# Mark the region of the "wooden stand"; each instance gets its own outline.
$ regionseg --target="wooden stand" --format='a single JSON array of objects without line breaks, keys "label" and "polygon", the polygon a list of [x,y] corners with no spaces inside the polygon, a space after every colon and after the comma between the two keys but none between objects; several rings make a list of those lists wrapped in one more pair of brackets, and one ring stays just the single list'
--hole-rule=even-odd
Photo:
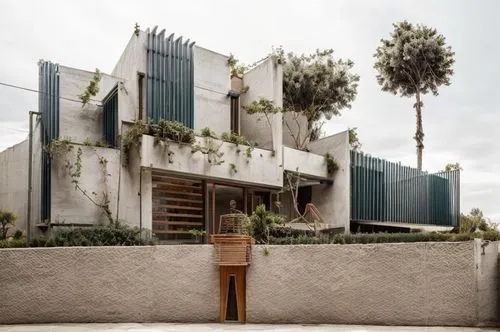
[{"label": "wooden stand", "polygon": [[232,320],[242,322],[246,322],[246,266],[220,266],[220,322],[224,322],[228,320]]}]

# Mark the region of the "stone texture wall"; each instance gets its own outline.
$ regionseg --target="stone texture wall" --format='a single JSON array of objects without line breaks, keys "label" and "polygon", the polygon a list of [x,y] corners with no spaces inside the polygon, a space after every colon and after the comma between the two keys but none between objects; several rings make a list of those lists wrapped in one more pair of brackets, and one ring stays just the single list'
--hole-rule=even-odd
[{"label": "stone texture wall", "polygon": [[[268,246],[269,255],[264,256],[264,246],[254,246],[253,261],[247,272],[247,323],[321,323],[401,325],[443,325],[460,326],[495,325],[497,317],[497,294],[498,242],[488,243],[483,256],[480,241],[460,243],[425,243],[403,244]],[[0,249],[0,324],[21,323],[77,322],[216,322],[219,314],[219,270],[214,264],[214,249],[207,245],[186,246],[58,248],[20,249]]]},{"label": "stone texture wall", "polygon": [[[269,256],[264,256],[262,248],[255,248],[252,265],[247,270],[247,321],[253,323],[318,323],[396,325],[444,325],[459,326],[492,325],[496,316],[496,289],[491,280],[497,278],[493,266],[497,267],[498,243],[491,246],[496,252],[490,256],[481,255],[478,249],[480,245],[471,241],[460,243],[422,243],[400,244],[346,245],[268,246]],[[477,283],[478,269],[474,261],[488,260],[489,271],[482,271],[484,280],[490,280],[489,284]],[[478,312],[480,302],[490,312],[495,311],[495,316],[484,320]],[[482,301],[478,288],[488,289],[495,295]]]},{"label": "stone texture wall", "polygon": [[0,300],[0,324],[25,323],[77,322],[209,322],[218,320],[219,303],[218,270],[214,264],[213,249],[208,246],[156,246],[154,247],[117,247],[10,249],[0,250]]}]

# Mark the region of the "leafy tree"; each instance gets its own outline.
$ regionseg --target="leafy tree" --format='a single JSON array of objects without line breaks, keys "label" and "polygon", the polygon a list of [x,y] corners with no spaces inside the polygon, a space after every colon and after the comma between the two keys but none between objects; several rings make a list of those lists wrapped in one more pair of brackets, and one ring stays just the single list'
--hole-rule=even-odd
[{"label": "leafy tree", "polygon": [[349,139],[349,143],[350,145],[352,150],[359,152],[362,145],[360,141],[359,140],[357,129],[356,127],[352,128],[349,128],[348,131]]},{"label": "leafy tree", "polygon": [[[342,110],[349,109],[357,94],[359,76],[351,72],[354,64],[351,60],[334,59],[333,54],[333,49],[319,50],[310,55],[296,55],[289,52],[285,57],[283,49],[278,49],[274,54],[283,65],[283,112],[293,112],[292,120],[296,122],[299,132],[294,131],[285,120],[285,124],[294,140],[297,149],[303,149],[309,139],[313,140],[320,136],[322,122],[319,121],[324,117],[328,120],[341,114]],[[307,127],[304,133],[300,134],[301,122],[300,116],[304,116],[307,122]]]},{"label": "leafy tree", "polygon": [[445,172],[448,172],[456,170],[464,170],[458,162],[455,163],[450,163],[446,164],[445,168],[444,169]]},{"label": "leafy tree", "polygon": [[470,232],[477,228],[482,231],[487,231],[496,230],[496,225],[490,221],[485,218],[482,211],[478,208],[472,208],[469,214],[465,215],[466,214],[461,213],[460,218],[459,233],[465,233]]},{"label": "leafy tree", "polygon": [[377,79],[383,90],[404,97],[415,97],[416,101],[414,105],[417,120],[415,137],[417,150],[417,169],[422,170],[422,158],[424,134],[422,124],[422,110],[423,104],[420,97],[430,92],[438,96],[438,87],[442,85],[450,85],[450,79],[453,74],[454,52],[445,43],[445,37],[432,28],[422,25],[414,25],[406,21],[393,24],[394,30],[391,34],[390,39],[383,39],[374,56],[376,60],[374,67],[378,72]]},{"label": "leafy tree", "polygon": [[0,211],[0,224],[2,233],[1,234],[3,239],[6,239],[8,230],[15,225],[15,220],[18,218],[12,213],[7,211],[1,210]]}]

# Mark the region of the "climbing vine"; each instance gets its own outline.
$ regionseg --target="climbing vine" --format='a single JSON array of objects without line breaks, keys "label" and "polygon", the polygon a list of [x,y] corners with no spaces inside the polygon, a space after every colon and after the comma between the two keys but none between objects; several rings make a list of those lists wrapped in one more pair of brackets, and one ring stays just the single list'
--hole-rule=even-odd
[{"label": "climbing vine", "polygon": [[100,90],[99,85],[102,76],[100,70],[96,68],[94,75],[89,84],[84,91],[79,97],[82,103],[82,107],[84,107],[91,99],[91,97],[95,97],[99,91]]},{"label": "climbing vine", "polygon": [[[107,159],[97,154],[105,188],[102,193],[101,197],[94,191],[89,194],[87,190],[83,188],[80,182],[80,178],[82,173],[82,157],[83,151],[81,147],[79,146],[76,152],[76,156],[73,162],[68,157],[65,162],[64,166],[68,173],[71,179],[71,183],[74,184],[76,190],[78,191],[92,203],[103,211],[111,225],[115,222],[112,216],[112,211],[111,213],[109,196],[106,191],[107,185],[107,177],[112,176],[108,173],[107,166],[108,162]],[[61,159],[77,145],[68,138],[62,139],[55,139],[50,142],[47,147],[47,150],[51,159]]]}]

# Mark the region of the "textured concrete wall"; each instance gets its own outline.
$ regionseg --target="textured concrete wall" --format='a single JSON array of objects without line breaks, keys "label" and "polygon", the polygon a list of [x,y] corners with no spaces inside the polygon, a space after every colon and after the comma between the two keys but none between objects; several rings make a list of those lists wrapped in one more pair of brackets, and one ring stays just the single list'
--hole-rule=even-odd
[{"label": "textured concrete wall", "polygon": [[13,146],[5,150],[0,153],[0,208],[12,212],[17,216],[17,220],[16,224],[17,228],[24,230],[26,227],[28,184],[28,140],[25,140],[20,143]]},{"label": "textured concrete wall", "polygon": [[[173,143],[169,144],[169,150],[173,153],[170,163],[167,154],[167,150],[160,146],[154,146],[154,136],[143,135],[141,149],[141,166],[155,168],[174,172],[185,175],[197,176],[205,178],[218,179],[245,184],[256,185],[275,188],[281,188],[283,181],[283,173],[281,168],[279,167],[281,158],[276,154],[273,156],[271,151],[257,148],[253,149],[251,158],[246,158],[245,151],[247,147],[242,145],[238,146],[232,143],[224,142],[214,139],[214,144],[219,147],[218,151],[224,153],[221,159],[225,161],[220,165],[214,165],[208,162],[208,156],[200,152],[192,153],[192,148],[188,145],[181,145]],[[210,143],[206,143],[202,137],[196,137],[197,143],[203,146]],[[231,172],[231,164],[234,164],[236,168],[236,173]]]},{"label": "textured concrete wall", "polygon": [[498,275],[499,269],[498,259],[499,253],[499,242],[482,242],[479,240],[475,240],[475,252],[479,254],[475,255],[477,291],[477,300],[478,298],[477,309],[478,319],[481,325],[496,325],[498,321],[498,305],[500,304],[499,299],[498,285],[499,279]]},{"label": "textured concrete wall", "polygon": [[[14,232],[17,228],[26,232],[27,224],[28,182],[29,150],[29,141],[27,139],[5,150],[0,153],[0,208],[14,213],[17,217],[16,224],[9,233]],[[33,225],[40,221],[40,207],[41,203],[40,199],[41,187],[41,144],[40,121],[33,117],[34,121],[33,125],[32,194],[31,217],[32,223],[32,234],[38,235],[38,229]]]},{"label": "textured concrete wall", "polygon": [[[249,90],[241,96],[241,106],[243,107],[255,101],[265,98],[274,102],[275,106],[282,107],[282,85],[282,66],[271,58],[268,58],[261,63],[244,74],[243,81],[243,85],[248,86]],[[283,132],[282,115],[279,113],[271,116],[272,130],[264,116],[257,114],[250,115],[241,107],[240,114],[240,127],[242,135],[258,143],[259,147],[281,151]],[[274,146],[271,145],[271,136]]]},{"label": "textured concrete wall", "polygon": [[[94,204],[79,191],[75,189],[75,185],[71,182],[71,178],[65,165],[68,159],[73,166],[76,161],[77,148],[82,148],[82,153],[81,158],[82,162],[81,175],[78,181],[81,187],[97,202],[102,202],[103,193],[107,193],[110,201],[110,207],[113,218],[116,218],[118,186],[119,158],[119,150],[107,148],[73,145],[73,149],[57,158],[53,158],[52,171],[52,189],[51,212],[52,222],[59,223],[77,223],[86,224],[107,223],[108,220],[102,209],[98,207]],[[104,175],[104,170],[101,166],[99,159],[101,157],[107,160],[106,172],[107,176]],[[94,191],[98,196],[92,194]]]},{"label": "textured concrete wall", "polygon": [[193,52],[194,54],[194,129],[199,132],[202,128],[209,127],[217,133],[230,132],[230,99],[227,95],[230,88],[230,69],[226,62],[229,57],[195,45]]},{"label": "textured concrete wall", "polygon": [[0,279],[2,283],[0,294],[2,301],[0,308],[0,324],[24,323],[79,322],[210,322],[218,320],[219,302],[219,284],[217,267],[213,263],[213,249],[209,246],[157,246],[151,247],[45,248],[16,250],[10,249],[0,250]]},{"label": "textured concrete wall", "polygon": [[[89,84],[93,77],[94,73],[73,68],[60,66],[60,96],[75,100],[60,99],[60,116],[59,133],[60,137],[69,137],[73,142],[82,143],[86,140],[90,140],[93,144],[97,141],[103,141],[102,111],[102,107],[97,105],[101,103],[92,101],[84,106],[79,102],[79,97]],[[113,88],[117,83],[119,79],[102,73],[99,85],[100,89],[99,93],[91,99],[98,100],[102,100]]]},{"label": "textured concrete wall", "polygon": [[[476,282],[478,274],[474,260],[485,260],[484,265],[497,264],[498,251],[492,250],[492,256],[482,256],[473,241],[461,243],[425,243],[403,244],[351,245],[268,246],[269,256],[264,256],[262,247],[255,248],[252,263],[247,272],[247,321],[253,323],[322,323],[400,325],[441,325],[464,326],[485,325],[497,319],[490,314],[486,320],[479,305],[485,292],[491,292],[490,299],[484,306],[487,313],[496,310],[496,286],[491,282],[478,290]],[[496,280],[497,272],[492,269],[484,269],[482,279]]]},{"label": "textured concrete wall", "polygon": [[[139,100],[138,73],[147,74],[147,34],[141,30],[138,37],[132,33],[130,40],[112,72],[113,76],[120,77],[127,93],[120,93],[118,103],[118,121],[120,125],[122,121],[133,121],[139,117]],[[147,95],[144,90],[147,84],[147,77],[143,79],[144,88],[143,95],[144,101],[143,118],[146,120],[145,111],[147,100]],[[119,126],[119,132],[121,135],[121,126]]]},{"label": "textured concrete wall", "polygon": [[[264,256],[264,246],[254,246],[253,260],[247,271],[247,323],[319,323],[405,325],[445,325],[460,326],[495,325],[497,316],[496,311],[498,242],[488,244],[482,256],[481,240],[461,243],[420,243],[398,244],[267,246],[270,255]],[[181,246],[0,249],[0,271],[1,289],[0,324],[19,323],[77,322],[209,322],[218,320],[219,311],[219,270],[214,264],[214,250],[212,246],[195,245]]]},{"label": "textured concrete wall", "polygon": [[312,200],[321,213],[324,220],[332,227],[344,227],[347,233],[350,229],[350,150],[348,132],[346,131],[309,143],[309,148],[311,152],[321,155],[325,155],[326,153],[330,153],[338,164],[340,168],[333,174],[333,185],[323,186],[313,186]]}]

